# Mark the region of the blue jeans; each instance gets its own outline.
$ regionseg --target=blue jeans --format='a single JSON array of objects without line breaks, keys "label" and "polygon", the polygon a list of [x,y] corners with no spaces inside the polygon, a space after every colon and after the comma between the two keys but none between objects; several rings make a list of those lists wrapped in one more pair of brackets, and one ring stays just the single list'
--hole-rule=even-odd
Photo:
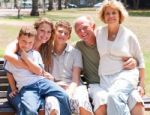
[{"label": "blue jeans", "polygon": [[23,113],[23,109],[21,105],[21,97],[20,93],[16,93],[18,94],[14,97],[9,97],[10,92],[11,94],[11,90],[10,85],[7,90],[7,97],[8,101],[15,110],[16,111],[16,115],[26,115],[24,114]]},{"label": "blue jeans", "polygon": [[[54,83],[54,82],[47,79],[43,79],[31,85],[23,87],[21,91],[21,99],[23,108],[24,108],[26,113],[24,114],[29,115],[38,115],[38,112],[37,111],[40,106],[41,102],[42,102],[42,98],[44,98],[48,96],[52,96],[56,97],[59,101],[60,109],[60,115],[71,115],[70,105],[69,102],[69,98],[65,91],[60,87]],[[28,111],[26,111],[27,108]]]},{"label": "blue jeans", "polygon": [[[14,97],[9,97],[10,92],[11,94],[11,90],[10,85],[7,90],[7,97],[8,101],[13,108],[15,109],[16,115],[26,115],[25,112],[26,111],[29,111],[26,109],[25,111],[23,108],[21,105],[21,97],[20,93],[16,93],[18,94]],[[42,98],[41,103],[39,108],[44,108],[45,104],[45,100],[46,99]]]}]

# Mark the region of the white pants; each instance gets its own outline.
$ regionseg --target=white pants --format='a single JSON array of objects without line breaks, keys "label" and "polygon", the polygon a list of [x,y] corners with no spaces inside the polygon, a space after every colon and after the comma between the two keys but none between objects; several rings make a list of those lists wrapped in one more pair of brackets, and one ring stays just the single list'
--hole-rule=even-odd
[{"label": "white pants", "polygon": [[[79,114],[79,108],[81,107],[90,112],[92,112],[92,108],[90,103],[89,101],[89,97],[87,89],[85,85],[81,85],[77,87],[76,88],[72,96],[73,97],[69,97],[70,99],[70,105],[72,112],[72,113]],[[58,111],[57,113],[58,113],[57,115],[61,114],[60,113],[59,109],[59,105],[58,100],[54,97],[48,97],[47,99],[46,97],[46,102],[45,107],[47,111],[48,109],[47,113],[51,111],[50,110],[54,109]]]},{"label": "white pants", "polygon": [[59,110],[60,106],[59,108],[59,102],[57,98],[52,96],[49,96],[45,98],[45,115],[51,115],[49,114],[53,111],[51,110],[55,110],[57,115],[60,115],[60,108]]}]

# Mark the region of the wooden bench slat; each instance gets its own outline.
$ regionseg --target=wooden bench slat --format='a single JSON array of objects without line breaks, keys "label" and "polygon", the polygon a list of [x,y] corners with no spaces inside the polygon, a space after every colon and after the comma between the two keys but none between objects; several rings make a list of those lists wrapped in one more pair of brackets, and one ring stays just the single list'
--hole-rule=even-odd
[{"label": "wooden bench slat", "polygon": [[[1,97],[5,98],[7,95],[7,91],[0,91],[0,98],[3,98]],[[2,101],[1,99],[0,103]]]},{"label": "wooden bench slat", "polygon": [[0,76],[6,76],[6,71],[4,70],[0,70]]},{"label": "wooden bench slat", "polygon": [[5,76],[0,76],[0,84],[3,83],[8,83],[7,77]]},{"label": "wooden bench slat", "polygon": [[3,66],[3,64],[0,64],[0,70],[4,69]]},{"label": "wooden bench slat", "polygon": [[144,105],[145,111],[150,111],[150,103],[148,104],[149,103],[145,104]]},{"label": "wooden bench slat", "polygon": [[145,97],[144,95],[143,100],[145,104],[149,103],[150,105],[150,97],[146,96]]}]

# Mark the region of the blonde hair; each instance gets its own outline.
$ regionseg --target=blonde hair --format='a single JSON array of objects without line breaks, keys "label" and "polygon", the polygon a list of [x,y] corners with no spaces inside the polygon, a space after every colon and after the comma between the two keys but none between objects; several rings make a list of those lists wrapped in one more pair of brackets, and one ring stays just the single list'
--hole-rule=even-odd
[{"label": "blonde hair", "polygon": [[22,26],[19,32],[18,38],[20,38],[20,36],[24,35],[30,37],[35,37],[37,33],[35,28],[32,26]]},{"label": "blonde hair", "polygon": [[54,34],[54,26],[52,22],[47,18],[40,18],[40,19],[36,21],[34,25],[35,29],[38,29],[40,25],[44,23],[48,24],[51,28],[52,29],[51,32],[52,33],[50,39],[45,43],[40,46],[39,51],[42,57],[43,62],[45,67],[45,70],[48,72],[50,72],[50,68],[52,65],[52,57],[51,53],[53,48]]},{"label": "blonde hair", "polygon": [[119,14],[119,21],[120,25],[124,20],[126,16],[127,18],[128,14],[128,13],[124,6],[120,1],[112,0],[104,0],[103,3],[104,4],[100,7],[99,12],[98,14],[100,19],[105,23],[104,16],[105,11],[107,7],[110,7],[114,9],[118,10]]},{"label": "blonde hair", "polygon": [[55,25],[55,29],[59,28],[57,27],[62,27],[66,28],[69,32],[69,34],[71,34],[72,28],[69,22],[68,21],[60,20],[62,21],[58,21]]}]

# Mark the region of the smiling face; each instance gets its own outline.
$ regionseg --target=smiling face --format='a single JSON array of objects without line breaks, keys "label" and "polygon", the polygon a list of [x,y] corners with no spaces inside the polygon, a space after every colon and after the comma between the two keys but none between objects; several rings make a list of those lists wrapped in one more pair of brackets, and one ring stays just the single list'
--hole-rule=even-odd
[{"label": "smiling face", "polygon": [[37,40],[41,42],[42,43],[46,43],[51,37],[52,33],[52,29],[50,25],[46,23],[41,23],[37,29]]},{"label": "smiling face", "polygon": [[20,35],[22,36],[18,37],[18,41],[19,49],[22,50],[26,51],[27,52],[32,49],[34,42],[35,36],[24,35]]},{"label": "smiling face", "polygon": [[118,10],[110,7],[106,7],[105,11],[104,12],[104,19],[105,23],[110,24],[119,24],[120,15]]},{"label": "smiling face", "polygon": [[85,18],[82,18],[78,20],[77,21],[75,24],[75,31],[76,33],[79,37],[81,39],[87,44],[89,44],[95,39],[95,35],[94,31],[95,27],[95,24],[90,22],[89,20]]},{"label": "smiling face", "polygon": [[66,41],[70,38],[70,31],[66,28],[62,26],[58,26],[55,31],[55,42],[63,44],[67,42]]}]

